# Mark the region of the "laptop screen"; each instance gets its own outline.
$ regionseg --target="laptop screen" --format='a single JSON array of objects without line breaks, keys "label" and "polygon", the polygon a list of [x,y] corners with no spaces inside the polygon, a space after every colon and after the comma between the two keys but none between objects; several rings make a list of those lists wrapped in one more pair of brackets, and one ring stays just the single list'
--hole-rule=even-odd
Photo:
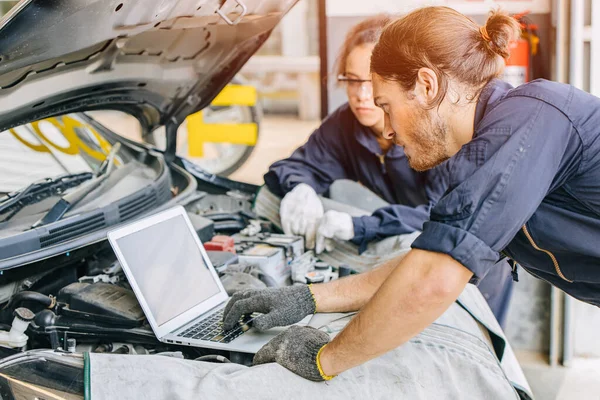
[{"label": "laptop screen", "polygon": [[220,289],[203,257],[193,236],[195,233],[191,231],[182,215],[177,215],[171,218],[120,238],[117,242],[121,252],[158,325],[162,325],[192,308],[202,302],[218,294]]}]

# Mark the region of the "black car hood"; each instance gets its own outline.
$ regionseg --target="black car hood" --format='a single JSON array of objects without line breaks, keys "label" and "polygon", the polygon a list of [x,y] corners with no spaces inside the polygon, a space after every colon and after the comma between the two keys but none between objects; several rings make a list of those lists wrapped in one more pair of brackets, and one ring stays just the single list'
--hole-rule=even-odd
[{"label": "black car hood", "polygon": [[23,0],[0,21],[0,130],[59,114],[96,109],[115,109],[135,115],[148,131],[169,121],[178,124],[188,115],[205,107],[216,96],[267,38],[274,27],[297,0],[38,0]]}]

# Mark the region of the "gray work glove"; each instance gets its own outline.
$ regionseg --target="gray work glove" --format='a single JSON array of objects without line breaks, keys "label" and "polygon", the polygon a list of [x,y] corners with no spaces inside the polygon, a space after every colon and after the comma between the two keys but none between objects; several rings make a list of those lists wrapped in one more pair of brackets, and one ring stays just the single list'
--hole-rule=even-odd
[{"label": "gray work glove", "polygon": [[254,365],[276,362],[296,374],[308,380],[320,382],[334,378],[323,374],[317,359],[319,352],[325,345],[329,343],[330,338],[328,334],[312,327],[293,326],[279,334],[257,352],[253,360]]},{"label": "gray work glove", "polygon": [[271,288],[238,292],[233,295],[224,310],[223,327],[226,330],[232,329],[243,315],[259,312],[263,314],[253,319],[253,326],[262,331],[277,326],[286,326],[299,322],[308,315],[313,314],[316,310],[315,300],[308,286],[304,285],[295,285],[281,288]]}]

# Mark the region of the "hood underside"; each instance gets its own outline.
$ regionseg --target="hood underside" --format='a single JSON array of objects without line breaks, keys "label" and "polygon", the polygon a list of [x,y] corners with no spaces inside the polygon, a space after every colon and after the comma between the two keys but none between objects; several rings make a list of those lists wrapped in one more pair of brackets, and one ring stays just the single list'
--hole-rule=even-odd
[{"label": "hood underside", "polygon": [[178,124],[188,115],[207,106],[267,38],[274,27],[297,0],[84,0],[24,0],[12,9],[0,23],[0,131],[35,120],[76,111],[100,109],[117,109],[136,116],[148,131],[168,121]]}]

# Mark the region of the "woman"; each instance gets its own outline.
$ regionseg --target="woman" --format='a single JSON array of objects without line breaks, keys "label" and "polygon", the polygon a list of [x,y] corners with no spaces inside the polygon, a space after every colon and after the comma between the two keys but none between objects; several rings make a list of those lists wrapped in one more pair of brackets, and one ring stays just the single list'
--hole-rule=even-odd
[{"label": "woman", "polygon": [[[265,176],[265,184],[271,192],[282,198],[280,209],[281,226],[286,234],[306,236],[306,248],[316,248],[316,253],[320,253],[326,248],[332,250],[332,239],[351,242],[358,246],[358,252],[362,253],[369,243],[381,244],[382,239],[421,231],[431,209],[448,187],[447,172],[443,167],[419,173],[412,169],[402,148],[382,136],[384,125],[384,112],[374,104],[369,63],[372,51],[382,30],[391,20],[387,15],[380,15],[362,21],[350,30],[341,48],[337,63],[338,82],[346,87],[348,102],[332,113],[310,137],[307,143],[295,151],[290,158],[275,162]],[[509,266],[503,261],[479,287],[499,322],[504,326],[512,289],[512,282]],[[369,268],[399,251],[405,251],[410,245],[413,236],[406,240],[391,241],[392,245],[373,246],[373,251],[360,257],[352,257],[346,247],[341,247],[339,258],[357,268],[364,263]],[[319,195],[328,193],[335,199],[365,210],[354,215],[342,211],[344,206],[330,201],[325,204],[331,209],[326,213]],[[334,182],[346,179],[361,183],[340,196]],[[338,262],[338,254],[330,253],[321,257],[332,263]],[[266,209],[260,204],[266,196],[262,192],[257,201],[257,210]],[[366,197],[379,206],[371,208],[362,201]],[[258,212],[264,216],[274,220],[273,212]],[[372,252],[383,254],[381,258],[370,258]],[[365,188],[376,194],[366,193]]]}]

